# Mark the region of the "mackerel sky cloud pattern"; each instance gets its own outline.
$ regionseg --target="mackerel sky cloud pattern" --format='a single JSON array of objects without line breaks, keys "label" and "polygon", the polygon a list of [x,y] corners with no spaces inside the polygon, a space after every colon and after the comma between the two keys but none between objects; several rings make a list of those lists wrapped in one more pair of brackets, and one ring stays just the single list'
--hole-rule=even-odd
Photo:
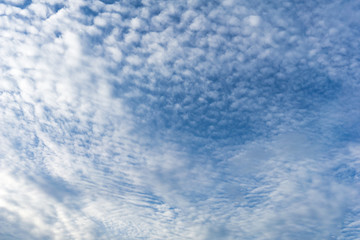
[{"label": "mackerel sky cloud pattern", "polygon": [[360,94],[360,3],[356,1],[253,1],[213,0],[162,1],[142,0],[131,1],[103,0],[0,0],[0,239],[218,239],[339,239],[360,239]]}]

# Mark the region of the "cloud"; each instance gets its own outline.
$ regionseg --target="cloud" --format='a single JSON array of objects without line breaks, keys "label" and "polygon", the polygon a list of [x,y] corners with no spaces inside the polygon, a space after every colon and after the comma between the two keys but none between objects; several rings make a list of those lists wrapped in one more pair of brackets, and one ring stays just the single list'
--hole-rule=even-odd
[{"label": "cloud", "polygon": [[258,16],[254,15],[250,15],[250,16],[245,18],[245,22],[249,24],[251,26],[255,27],[259,25],[261,20],[262,19]]},{"label": "cloud", "polygon": [[256,3],[239,1],[91,1],[56,1],[51,3],[35,1],[0,1],[0,74],[0,170],[0,237],[6,239],[20,238],[39,239],[280,239],[346,239],[359,237],[358,178],[359,174],[358,75],[358,50],[359,40],[357,3],[334,2],[330,3]]}]

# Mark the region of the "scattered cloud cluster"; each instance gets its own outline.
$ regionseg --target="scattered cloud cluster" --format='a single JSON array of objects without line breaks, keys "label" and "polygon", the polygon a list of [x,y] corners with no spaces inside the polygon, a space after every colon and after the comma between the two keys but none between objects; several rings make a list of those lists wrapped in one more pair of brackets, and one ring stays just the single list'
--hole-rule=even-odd
[{"label": "scattered cloud cluster", "polygon": [[359,77],[359,4],[355,2],[333,1],[267,3],[259,1],[154,1],[150,0],[128,1],[103,0],[81,1],[6,0],[0,2],[0,220],[0,239],[283,239],[356,239],[360,237],[359,178],[360,174]]}]

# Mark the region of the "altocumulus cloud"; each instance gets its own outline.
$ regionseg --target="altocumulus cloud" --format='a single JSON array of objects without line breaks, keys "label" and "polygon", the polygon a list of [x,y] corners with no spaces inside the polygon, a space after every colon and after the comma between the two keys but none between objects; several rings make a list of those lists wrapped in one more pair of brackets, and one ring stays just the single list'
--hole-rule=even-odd
[{"label": "altocumulus cloud", "polygon": [[360,239],[360,204],[356,201],[360,196],[360,107],[360,54],[360,5],[355,1],[271,2],[257,1],[205,1],[199,0],[177,1],[130,1],[98,0],[86,1],[2,0],[0,7],[0,239],[302,239]]}]

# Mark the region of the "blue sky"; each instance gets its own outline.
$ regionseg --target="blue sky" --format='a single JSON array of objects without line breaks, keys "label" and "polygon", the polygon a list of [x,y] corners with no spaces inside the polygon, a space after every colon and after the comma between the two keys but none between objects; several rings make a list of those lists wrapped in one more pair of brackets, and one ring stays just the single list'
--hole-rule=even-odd
[{"label": "blue sky", "polygon": [[0,239],[237,239],[305,239],[360,239],[360,133],[360,4],[356,1],[210,1],[196,0],[178,1],[52,0],[1,0],[0,8]]}]

